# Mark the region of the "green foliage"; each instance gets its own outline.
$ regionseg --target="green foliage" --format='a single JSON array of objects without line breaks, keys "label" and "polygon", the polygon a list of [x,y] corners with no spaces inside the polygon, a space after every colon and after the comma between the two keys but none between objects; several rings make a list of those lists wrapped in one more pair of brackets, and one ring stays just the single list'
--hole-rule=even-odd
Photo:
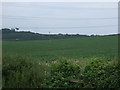
[{"label": "green foliage", "polygon": [[[1,33],[2,31],[2,39],[8,41],[19,41],[34,40],[47,40],[51,39],[49,40],[58,39],[64,39],[68,38],[83,37],[89,37],[86,35],[72,34],[41,34],[28,31],[18,31],[20,32],[15,31],[15,29],[4,28],[0,30]],[[19,30],[17,27],[16,30]]]},{"label": "green foliage", "polygon": [[[36,87],[34,88],[45,87],[54,88],[58,87],[69,88],[67,87],[73,88],[77,87],[84,88],[88,87],[91,88],[113,88],[120,87],[119,83],[120,81],[119,75],[120,71],[120,66],[116,62],[118,53],[117,50],[118,50],[117,46],[118,44],[117,37],[113,35],[113,36],[88,37],[80,38],[66,39],[56,40],[52,40],[26,41],[22,41],[18,42],[14,41],[3,41],[3,48],[2,52],[4,56],[3,57],[3,87],[6,88],[19,88]],[[5,54],[7,53],[11,55],[18,55],[16,56],[10,56]],[[65,57],[67,59],[61,59],[61,57]],[[53,61],[57,61],[56,63],[52,63]],[[25,58],[25,57],[29,57],[30,58]],[[95,58],[90,58],[93,57]]]},{"label": "green foliage", "polygon": [[79,65],[80,61],[79,60],[77,64],[76,61],[70,60],[62,57],[60,61],[45,62],[41,61],[40,62],[23,57],[13,56],[6,55],[4,56],[3,57],[3,68],[2,72],[3,80],[3,88],[119,88],[120,86],[119,81],[120,83],[119,73],[120,75],[120,67],[116,60],[110,60],[112,61],[104,60],[107,58],[94,58],[96,57],[89,59],[91,62],[92,63],[88,63],[85,67]]},{"label": "green foliage", "polygon": [[50,78],[46,80],[46,87],[53,88],[72,88],[79,87],[78,81],[77,83],[71,80],[74,79],[78,79],[76,77],[79,75],[80,71],[80,67],[79,66],[75,64],[71,64],[70,62],[65,59],[63,59],[57,64],[52,66],[51,72],[51,76],[47,78]]},{"label": "green foliage", "polygon": [[85,68],[83,77],[84,79],[85,85],[86,87],[101,88],[116,88],[120,87],[119,83],[120,81],[119,75],[120,71],[120,67],[116,63],[112,62],[112,65],[110,61],[107,61],[109,62],[103,60],[99,58],[94,58],[92,62],[91,62],[89,66],[88,64]]},{"label": "green foliage", "polygon": [[15,57],[6,55],[6,56],[3,57],[3,67],[2,71],[3,81],[3,88],[34,88],[41,87],[42,81],[44,80],[45,76],[43,72],[44,68],[42,71],[42,67],[39,66],[37,61],[31,60],[26,58],[20,57],[15,56],[17,57]]}]

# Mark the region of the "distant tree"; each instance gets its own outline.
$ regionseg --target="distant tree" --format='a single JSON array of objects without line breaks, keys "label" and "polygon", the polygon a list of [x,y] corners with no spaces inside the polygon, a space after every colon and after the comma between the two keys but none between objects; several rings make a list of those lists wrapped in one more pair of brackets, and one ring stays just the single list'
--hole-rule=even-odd
[{"label": "distant tree", "polygon": [[15,31],[15,29],[13,28],[11,28],[11,32],[14,33]]},{"label": "distant tree", "polygon": [[61,33],[57,34],[60,36],[63,36],[63,34]]},{"label": "distant tree", "polygon": [[16,27],[15,29],[18,30],[20,29]]},{"label": "distant tree", "polygon": [[12,31],[8,28],[2,28],[2,32],[3,34],[6,33],[10,33]]},{"label": "distant tree", "polygon": [[93,33],[91,36],[95,36]]},{"label": "distant tree", "polygon": [[78,34],[76,34],[76,36],[81,36]]}]

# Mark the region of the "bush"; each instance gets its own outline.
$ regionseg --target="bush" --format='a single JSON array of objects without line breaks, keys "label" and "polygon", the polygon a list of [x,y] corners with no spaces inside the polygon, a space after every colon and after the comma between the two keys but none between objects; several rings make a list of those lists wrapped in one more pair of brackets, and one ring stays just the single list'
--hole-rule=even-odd
[{"label": "bush", "polygon": [[71,88],[78,87],[79,86],[79,82],[76,77],[79,75],[80,71],[80,67],[79,66],[75,64],[71,64],[70,62],[65,59],[62,60],[58,63],[55,65],[54,64],[51,70],[51,76],[47,78],[50,78],[45,80],[47,80],[46,83],[46,87],[53,88]]},{"label": "bush", "polygon": [[120,69],[118,65],[119,64],[113,63],[115,62],[109,63],[111,62],[105,62],[105,61],[101,59],[96,58],[89,64],[91,65],[86,66],[84,72],[84,79],[85,85],[86,87],[101,88],[116,88],[120,87],[119,83],[120,81],[119,75]]},{"label": "bush", "polygon": [[42,82],[40,81],[43,81],[44,77],[45,77],[43,72],[42,71],[40,66],[39,66],[37,61],[27,59],[27,58],[14,56],[10,56],[6,55],[8,56],[3,57],[3,67],[2,71],[3,81],[3,88],[34,88],[41,87]]}]

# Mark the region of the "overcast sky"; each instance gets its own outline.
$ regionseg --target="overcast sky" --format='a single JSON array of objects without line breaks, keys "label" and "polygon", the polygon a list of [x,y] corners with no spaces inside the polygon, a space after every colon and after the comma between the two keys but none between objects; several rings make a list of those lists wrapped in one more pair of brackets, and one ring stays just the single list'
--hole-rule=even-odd
[{"label": "overcast sky", "polygon": [[3,9],[2,15],[0,15],[1,18],[2,16],[2,26],[0,26],[1,27],[7,27],[12,28],[19,27],[21,31],[22,30],[28,30],[40,33],[49,33],[47,32],[56,33],[70,33],[89,34],[111,34],[118,33],[118,3],[116,2],[74,2],[55,2],[57,3],[51,2],[44,2],[46,3],[40,2],[27,2],[29,3],[21,2],[13,2],[7,2],[2,4],[2,11]]}]

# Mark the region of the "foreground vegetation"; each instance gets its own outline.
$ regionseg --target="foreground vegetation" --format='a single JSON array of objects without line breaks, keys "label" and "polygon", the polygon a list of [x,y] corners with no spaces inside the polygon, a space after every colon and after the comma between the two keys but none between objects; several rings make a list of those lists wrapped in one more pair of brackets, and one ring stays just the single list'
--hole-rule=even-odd
[{"label": "foreground vegetation", "polygon": [[64,58],[61,58],[60,60],[48,62],[44,62],[36,60],[31,60],[28,58],[16,56],[5,55],[4,57],[3,55],[3,88],[119,88],[120,86],[119,81],[120,83],[120,76],[119,78],[120,68],[117,61],[118,60],[106,60],[106,58],[90,58],[87,60],[72,60]]},{"label": "foreground vegetation", "polygon": [[118,39],[117,35],[110,35],[112,36],[88,37],[75,38],[56,40],[46,40],[24,41],[3,41],[2,46],[3,44],[3,51],[2,49],[3,55],[3,69],[2,67],[3,73],[2,71],[3,79],[2,77],[3,83],[3,88],[119,88],[120,86],[119,82],[120,82],[119,74],[120,72],[120,67],[118,63]]}]

